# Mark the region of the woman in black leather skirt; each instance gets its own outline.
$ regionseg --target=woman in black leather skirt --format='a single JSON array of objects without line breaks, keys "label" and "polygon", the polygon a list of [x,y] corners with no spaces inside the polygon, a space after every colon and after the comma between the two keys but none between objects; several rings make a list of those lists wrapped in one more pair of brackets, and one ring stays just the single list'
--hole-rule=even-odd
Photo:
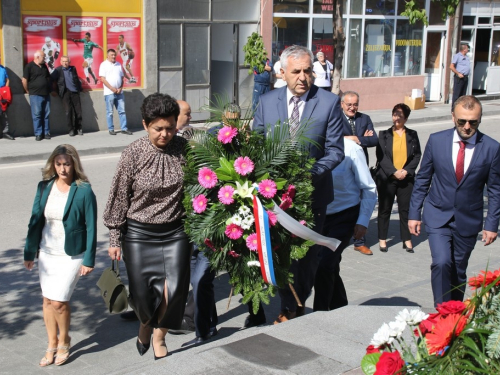
[{"label": "woman in black leather skirt", "polygon": [[189,287],[189,272],[191,248],[188,238],[183,229],[182,219],[184,212],[182,203],[186,140],[176,135],[176,124],[179,113],[179,107],[175,99],[167,95],[157,93],[149,96],[144,101],[141,108],[144,127],[148,135],[133,142],[123,151],[113,179],[107,204],[104,214],[104,224],[110,229],[110,239],[109,256],[113,259],[120,259],[122,252],[129,280],[130,303],[141,323],[137,340],[137,348],[141,356],[150,348],[151,336],[155,359],[162,358],[169,354],[164,339],[169,328],[178,329],[181,324]]}]

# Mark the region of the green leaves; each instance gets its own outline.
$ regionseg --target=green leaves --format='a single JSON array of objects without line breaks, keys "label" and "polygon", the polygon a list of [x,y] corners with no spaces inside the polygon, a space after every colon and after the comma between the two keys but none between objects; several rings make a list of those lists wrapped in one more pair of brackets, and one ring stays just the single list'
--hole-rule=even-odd
[{"label": "green leaves", "polygon": [[402,13],[401,11],[401,16],[405,16],[408,17],[409,21],[410,24],[414,24],[419,21],[421,21],[427,26],[429,25],[425,9],[422,9],[418,8],[418,6],[417,2],[413,0],[408,0],[410,1],[405,1],[405,9]]},{"label": "green leaves", "polygon": [[243,48],[244,53],[245,51],[244,63],[250,66],[249,74],[253,74],[253,68],[256,67],[259,73],[263,73],[265,65],[265,61],[267,58],[267,53],[264,47],[264,43],[262,38],[256,31],[249,36],[247,40],[247,44]]},{"label": "green leaves", "polygon": [[361,362],[361,368],[365,375],[372,375],[375,373],[376,369],[376,365],[380,358],[381,357],[381,353],[372,353],[364,356]]}]

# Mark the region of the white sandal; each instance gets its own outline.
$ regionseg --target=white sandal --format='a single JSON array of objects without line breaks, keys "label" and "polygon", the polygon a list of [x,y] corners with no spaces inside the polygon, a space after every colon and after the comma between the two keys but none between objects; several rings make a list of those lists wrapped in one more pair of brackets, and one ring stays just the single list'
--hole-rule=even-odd
[{"label": "white sandal", "polygon": [[[67,344],[62,346],[57,347],[57,351],[62,350],[66,351],[61,355],[56,355],[57,359],[55,362],[55,366],[59,366],[63,364],[68,360],[70,353],[70,343]],[[60,361],[59,358],[62,358]]]},{"label": "white sandal", "polygon": [[[39,364],[40,367],[45,367],[50,365],[54,363],[55,359],[55,354],[53,357],[51,362],[45,355],[40,361]],[[46,353],[56,353],[58,349],[59,348],[51,348],[46,350]]]}]

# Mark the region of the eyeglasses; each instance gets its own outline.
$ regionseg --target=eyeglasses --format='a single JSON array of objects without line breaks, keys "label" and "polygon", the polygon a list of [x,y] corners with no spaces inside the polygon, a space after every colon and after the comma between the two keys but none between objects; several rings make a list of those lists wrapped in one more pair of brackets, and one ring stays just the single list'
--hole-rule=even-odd
[{"label": "eyeglasses", "polygon": [[352,107],[357,108],[359,104],[357,103],[349,103],[341,102],[347,106],[345,107]]},{"label": "eyeglasses", "polygon": [[479,125],[480,121],[481,120],[471,120],[461,119],[457,119],[456,123],[460,126],[463,126],[468,122],[471,127],[475,127]]}]

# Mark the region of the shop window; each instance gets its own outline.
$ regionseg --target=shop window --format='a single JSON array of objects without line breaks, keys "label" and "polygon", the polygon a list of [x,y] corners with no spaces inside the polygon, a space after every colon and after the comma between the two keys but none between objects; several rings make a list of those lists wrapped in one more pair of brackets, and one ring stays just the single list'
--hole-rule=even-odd
[{"label": "shop window", "polygon": [[[238,58],[238,64],[240,65],[244,65],[244,57],[243,46],[245,46],[248,41],[248,37],[250,37],[253,32],[258,32],[258,28],[257,24],[240,24],[239,27],[239,31],[238,35],[239,39],[238,43],[239,47]],[[273,62],[277,60],[272,59]]]},{"label": "shop window", "polygon": [[405,20],[398,20],[397,22],[395,51],[394,56],[394,76],[407,75],[417,75],[421,74],[421,64],[423,44],[423,25],[421,22],[411,25]]},{"label": "shop window", "polygon": [[366,4],[365,13],[367,15],[395,15],[395,4],[394,0],[390,1],[391,0],[366,0]]},{"label": "shop window", "polygon": [[185,27],[185,76],[186,84],[208,84],[209,82],[208,58],[209,54],[208,48],[209,44],[209,37],[208,26],[202,25],[190,25]]},{"label": "shop window", "polygon": [[284,49],[292,45],[308,46],[308,26],[309,18],[287,18],[275,17],[273,25],[273,61],[275,56],[279,56]]},{"label": "shop window", "polygon": [[491,66],[500,66],[500,31],[496,30],[494,32],[493,30],[492,47],[491,62]]},{"label": "shop window", "polygon": [[159,24],[158,50],[159,54],[159,67],[171,67],[180,66],[181,64],[180,55],[181,57],[181,38],[180,25],[176,24]]},{"label": "shop window", "polygon": [[384,20],[365,20],[365,31],[364,48],[362,73],[363,77],[372,77],[389,76],[391,72],[392,48],[392,36],[394,32],[394,20],[382,19]]},{"label": "shop window", "polygon": [[[309,0],[306,0],[298,2],[293,0],[274,0],[273,9],[274,13],[309,13]],[[174,1],[176,0],[171,0]]]},{"label": "shop window", "polygon": [[[333,0],[314,0],[313,7],[313,12],[317,14],[332,14],[334,13],[334,9]],[[343,0],[343,14],[347,14],[347,0]]]},{"label": "shop window", "polygon": [[313,27],[312,44],[311,49],[314,55],[318,52],[322,51],[325,55],[326,60],[329,60],[333,65],[334,59],[333,34],[333,26],[332,19],[328,19],[320,18],[322,19],[315,18],[313,21]]},{"label": "shop window", "polygon": [[445,21],[442,19],[443,9],[439,1],[430,1],[430,6],[429,13],[428,17],[430,26],[431,25],[445,25]]},{"label": "shop window", "polygon": [[158,15],[160,19],[170,19],[168,20],[177,19],[181,20],[188,19],[193,19],[208,20],[209,14],[209,0],[185,0],[181,1],[175,0],[158,0]]},{"label": "shop window", "polygon": [[212,8],[213,20],[227,20],[250,21],[258,21],[260,10],[260,0],[233,0],[229,1],[225,0],[212,0]]},{"label": "shop window", "polygon": [[346,33],[346,40],[348,40],[349,47],[346,51],[347,55],[345,67],[345,78],[356,78],[360,77],[361,46],[361,42],[362,36],[361,32],[362,28],[362,20],[358,19],[351,19],[349,23],[349,29]]},{"label": "shop window", "polygon": [[478,20],[478,24],[490,24],[491,20],[491,18],[489,17],[479,17]]},{"label": "shop window", "polygon": [[500,16],[494,16],[493,21],[495,25],[496,25],[500,24]]},{"label": "shop window", "polygon": [[362,0],[351,0],[350,5],[350,14],[359,15],[361,15],[363,10],[363,5],[364,1]]}]

